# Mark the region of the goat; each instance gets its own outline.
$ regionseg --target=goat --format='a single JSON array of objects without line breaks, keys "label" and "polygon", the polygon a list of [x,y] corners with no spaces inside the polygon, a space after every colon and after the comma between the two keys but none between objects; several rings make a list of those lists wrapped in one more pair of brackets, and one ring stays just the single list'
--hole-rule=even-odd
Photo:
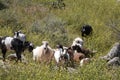
[{"label": "goat", "polygon": [[54,57],[58,67],[61,63],[62,63],[62,64],[67,62],[70,58],[69,59],[69,54],[67,54],[67,47],[64,47],[60,44],[58,44],[57,47],[58,48],[54,50],[55,54],[54,52]]},{"label": "goat", "polygon": [[26,35],[24,34],[19,30],[20,31],[14,32],[14,34],[13,38],[16,38],[22,41],[23,41],[23,44],[26,40]]},{"label": "goat", "polygon": [[84,66],[83,65],[88,63],[92,60],[90,58],[83,53],[81,52],[75,52],[70,46],[67,50],[68,55],[69,53],[70,59],[70,63],[71,61],[70,65],[73,67],[75,67],[75,64],[73,63],[80,64],[80,66]]},{"label": "goat", "polygon": [[80,48],[83,47],[84,40],[83,42],[82,38],[78,37],[74,39],[72,44],[71,47],[77,46],[76,45],[80,47]]},{"label": "goat", "polygon": [[89,25],[84,25],[81,27],[81,31],[82,37],[85,37],[91,34],[93,30],[91,26]]},{"label": "goat", "polygon": [[3,57],[3,61],[5,61],[5,57],[7,50],[14,50],[17,56],[17,58],[16,62],[18,62],[19,59],[21,62],[21,54],[27,47],[30,52],[31,52],[33,48],[33,47],[32,43],[31,43],[27,41],[25,41],[23,45],[23,41],[20,40],[16,38],[10,37],[1,37],[0,40],[0,47],[2,51]]},{"label": "goat", "polygon": [[91,57],[98,51],[92,51],[83,47],[80,47],[79,45],[75,45],[70,47],[75,51],[73,52],[82,53],[87,57]]},{"label": "goat", "polygon": [[53,49],[49,46],[47,41],[43,41],[41,46],[37,46],[34,50],[33,48],[33,60],[36,61],[46,63],[50,63],[54,55],[53,53],[54,53]]}]

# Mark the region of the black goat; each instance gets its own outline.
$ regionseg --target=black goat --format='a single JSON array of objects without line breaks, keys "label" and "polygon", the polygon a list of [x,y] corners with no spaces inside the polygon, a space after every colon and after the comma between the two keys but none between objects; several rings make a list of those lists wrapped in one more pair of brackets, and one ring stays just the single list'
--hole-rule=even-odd
[{"label": "black goat", "polygon": [[2,51],[3,57],[3,61],[5,61],[5,57],[7,50],[14,50],[17,56],[17,58],[16,62],[18,62],[19,59],[21,62],[21,54],[27,47],[30,52],[33,50],[33,44],[27,41],[26,41],[23,43],[24,42],[16,38],[10,37],[0,37],[0,47]]},{"label": "black goat", "polygon": [[84,25],[83,27],[82,25],[81,32],[82,37],[85,37],[91,34],[93,30],[91,26],[89,25]]}]

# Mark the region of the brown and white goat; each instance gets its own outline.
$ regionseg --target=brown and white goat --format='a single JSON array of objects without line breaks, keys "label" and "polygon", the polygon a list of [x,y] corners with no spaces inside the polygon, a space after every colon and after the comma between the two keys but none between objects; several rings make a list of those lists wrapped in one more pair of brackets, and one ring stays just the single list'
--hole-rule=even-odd
[{"label": "brown and white goat", "polygon": [[39,46],[34,49],[33,50],[33,60],[44,63],[50,63],[54,55],[54,52],[50,46],[49,46],[47,41],[43,41],[41,46]]}]

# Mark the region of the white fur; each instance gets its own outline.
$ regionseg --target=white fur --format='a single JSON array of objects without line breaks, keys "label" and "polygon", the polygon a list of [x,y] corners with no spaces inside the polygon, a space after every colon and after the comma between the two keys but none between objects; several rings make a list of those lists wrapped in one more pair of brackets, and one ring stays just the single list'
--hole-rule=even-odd
[{"label": "white fur", "polygon": [[[72,46],[78,45],[78,46],[82,47],[84,42],[82,39],[83,38],[78,37],[74,39],[73,42]],[[79,41],[81,43],[76,43]]]},{"label": "white fur", "polygon": [[2,40],[2,44],[3,42],[6,46],[8,50],[9,49],[10,50],[12,46],[11,43],[11,41],[14,39],[11,37],[6,37],[5,40]]},{"label": "white fur", "polygon": [[82,65],[86,64],[90,62],[90,58],[83,58],[80,62],[80,66],[84,66]]},{"label": "white fur", "polygon": [[70,59],[69,54],[68,54],[66,49],[65,46],[63,52],[62,49],[56,49],[54,55],[54,57],[56,61],[56,63],[59,63],[61,59],[61,56],[65,54],[68,56],[68,61]]},{"label": "white fur", "polygon": [[39,46],[34,49],[33,50],[33,59],[34,61],[39,59],[38,58],[39,50],[42,48]]},{"label": "white fur", "polygon": [[61,55],[63,55],[62,49],[56,49],[54,55],[54,57],[57,63],[59,63]]},{"label": "white fur", "polygon": [[40,46],[38,46],[34,49],[33,50],[33,60],[37,61],[41,61],[39,62],[44,61],[48,61],[48,62],[52,59],[53,51],[49,45],[48,44],[45,48],[45,44],[44,44]]},{"label": "white fur", "polygon": [[14,37],[15,38],[19,39],[24,42],[26,41],[26,35],[22,33],[19,33],[18,37],[16,32],[15,34]]}]

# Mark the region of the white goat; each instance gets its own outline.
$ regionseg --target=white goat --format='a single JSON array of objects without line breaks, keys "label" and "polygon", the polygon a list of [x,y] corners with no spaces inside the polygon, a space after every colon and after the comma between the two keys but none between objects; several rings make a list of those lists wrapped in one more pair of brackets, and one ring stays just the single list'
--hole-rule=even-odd
[{"label": "white goat", "polygon": [[54,57],[57,64],[59,64],[62,59],[61,57],[64,56],[62,57],[67,57],[67,60],[70,60],[69,54],[67,52],[67,47],[61,47],[63,48],[59,48],[55,49]]},{"label": "white goat", "polygon": [[47,41],[43,41],[42,43],[44,43],[40,46],[38,46],[34,49],[33,50],[33,60],[41,62],[48,62],[49,63],[52,59],[53,55],[53,51],[50,46],[49,46]]}]

